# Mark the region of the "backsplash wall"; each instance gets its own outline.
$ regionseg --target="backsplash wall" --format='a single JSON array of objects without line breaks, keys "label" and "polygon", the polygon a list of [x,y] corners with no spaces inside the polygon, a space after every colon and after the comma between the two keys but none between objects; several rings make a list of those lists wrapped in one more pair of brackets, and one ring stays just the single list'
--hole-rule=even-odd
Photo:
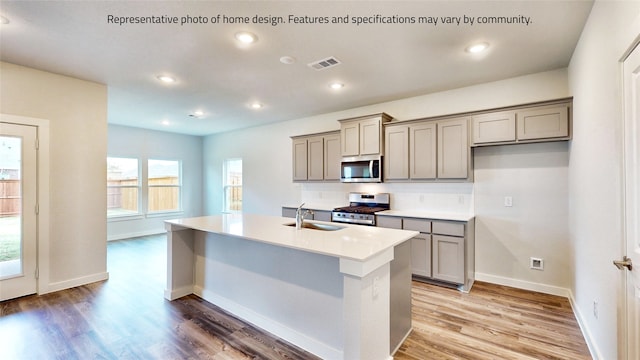
[{"label": "backsplash wall", "polygon": [[300,202],[313,205],[331,208],[348,205],[348,193],[353,192],[376,193],[390,193],[391,209],[396,210],[410,210],[464,213],[473,212],[473,183],[462,182],[458,183],[379,183],[357,184],[335,183],[299,183],[301,197]]}]

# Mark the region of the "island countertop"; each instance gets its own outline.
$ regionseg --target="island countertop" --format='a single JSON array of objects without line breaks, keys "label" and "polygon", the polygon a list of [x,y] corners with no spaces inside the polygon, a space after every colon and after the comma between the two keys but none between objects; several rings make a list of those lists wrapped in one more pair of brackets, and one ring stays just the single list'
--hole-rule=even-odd
[{"label": "island countertop", "polygon": [[327,231],[305,228],[297,230],[295,226],[285,226],[296,222],[294,219],[282,217],[243,213],[239,214],[227,214],[179,219],[164,221],[168,224],[191,229],[231,236],[299,250],[319,254],[359,261],[364,261],[417,235],[417,231],[400,230],[358,225],[304,220],[308,223],[326,224],[339,227],[339,230]]}]

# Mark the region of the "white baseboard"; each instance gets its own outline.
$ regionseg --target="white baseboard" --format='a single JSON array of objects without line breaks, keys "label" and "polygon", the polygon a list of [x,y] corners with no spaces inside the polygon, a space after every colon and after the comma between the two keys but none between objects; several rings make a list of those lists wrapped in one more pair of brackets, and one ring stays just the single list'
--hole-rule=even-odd
[{"label": "white baseboard", "polygon": [[194,294],[213,304],[220,307],[238,317],[262,329],[299,347],[324,359],[343,359],[343,351],[332,347],[273,320],[255,312],[231,300],[198,286],[194,286]]},{"label": "white baseboard", "polygon": [[132,232],[112,235],[107,235],[107,241],[113,241],[126,239],[138,237],[148,236],[162,234],[166,233],[166,231],[163,227],[162,229],[149,230],[136,232]]},{"label": "white baseboard", "polygon": [[556,286],[532,282],[510,278],[475,272],[475,280],[501,285],[548,294],[569,298],[570,293],[569,289]]},{"label": "white baseboard", "polygon": [[194,294],[194,286],[190,285],[191,286],[186,286],[178,289],[172,290],[166,290],[164,291],[164,295],[165,299],[172,301],[179,298],[192,294]]},{"label": "white baseboard", "polygon": [[569,289],[569,300],[575,316],[586,342],[592,357],[595,360],[603,359],[600,351],[594,339],[580,310],[574,298],[573,294]]},{"label": "white baseboard", "polygon": [[109,272],[103,272],[82,277],[49,284],[39,289],[38,295],[41,295],[62,290],[64,290],[84,285],[96,282],[108,280],[109,276]]}]

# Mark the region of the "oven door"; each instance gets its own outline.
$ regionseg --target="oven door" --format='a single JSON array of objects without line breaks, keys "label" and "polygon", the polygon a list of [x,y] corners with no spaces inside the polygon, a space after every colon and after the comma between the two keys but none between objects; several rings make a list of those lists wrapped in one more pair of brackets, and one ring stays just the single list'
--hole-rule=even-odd
[{"label": "oven door", "polygon": [[382,180],[381,176],[382,172],[382,159],[379,155],[375,157],[357,157],[343,158],[341,162],[341,182],[381,182]]}]

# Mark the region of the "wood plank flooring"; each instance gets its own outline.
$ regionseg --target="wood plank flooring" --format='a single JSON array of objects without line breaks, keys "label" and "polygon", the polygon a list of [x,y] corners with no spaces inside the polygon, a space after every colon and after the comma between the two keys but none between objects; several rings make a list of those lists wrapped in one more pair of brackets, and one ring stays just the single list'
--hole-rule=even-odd
[{"label": "wood plank flooring", "polygon": [[[163,235],[108,243],[108,262],[110,280],[42,296],[30,296],[0,303],[0,359],[318,359],[312,355],[240,320],[195,296],[189,296],[170,302],[163,299],[166,268],[166,239]],[[591,359],[567,299],[478,282],[468,295],[454,290],[414,282],[413,295],[413,332],[397,353],[394,359]]]}]

